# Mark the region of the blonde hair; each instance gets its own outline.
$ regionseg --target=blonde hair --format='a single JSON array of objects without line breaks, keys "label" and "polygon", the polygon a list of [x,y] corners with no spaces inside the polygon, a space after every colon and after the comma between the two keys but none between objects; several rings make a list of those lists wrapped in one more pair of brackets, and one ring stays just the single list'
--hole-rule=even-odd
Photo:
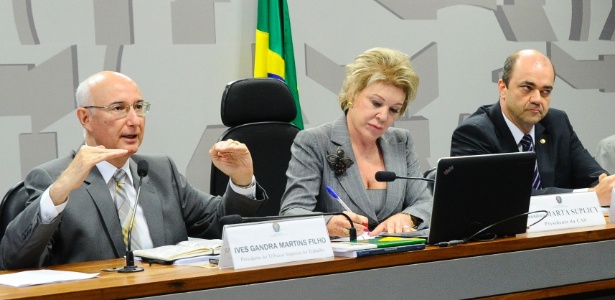
[{"label": "blonde hair", "polygon": [[406,96],[399,115],[403,115],[409,103],[415,99],[419,83],[419,78],[417,73],[413,68],[409,58],[406,54],[397,50],[385,48],[372,48],[357,56],[353,62],[346,66],[346,77],[338,97],[342,109],[345,113],[352,104],[352,100],[365,88],[374,83],[379,82],[392,85],[403,90]]}]

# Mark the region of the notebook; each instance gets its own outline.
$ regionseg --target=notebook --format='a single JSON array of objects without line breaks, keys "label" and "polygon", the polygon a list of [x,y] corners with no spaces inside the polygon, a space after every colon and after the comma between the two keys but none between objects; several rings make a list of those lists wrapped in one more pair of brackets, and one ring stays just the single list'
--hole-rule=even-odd
[{"label": "notebook", "polygon": [[[434,189],[434,198],[432,216],[429,229],[395,236],[418,236],[427,238],[429,244],[465,239],[487,226],[523,213],[527,213],[529,209],[533,176],[536,154],[532,152],[517,152],[511,153],[450,157],[440,158],[437,164]],[[527,214],[502,223],[485,231],[480,236],[484,238],[489,236],[494,237],[512,236],[526,231]]]}]

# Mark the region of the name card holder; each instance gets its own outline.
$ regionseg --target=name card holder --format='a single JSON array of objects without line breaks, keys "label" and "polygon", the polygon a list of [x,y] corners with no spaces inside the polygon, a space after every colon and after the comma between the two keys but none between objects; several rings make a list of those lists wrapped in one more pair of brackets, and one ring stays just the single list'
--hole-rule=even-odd
[{"label": "name card holder", "polygon": [[333,258],[333,253],[324,218],[320,216],[313,217],[286,219],[271,221],[226,225],[223,230],[222,239],[223,240],[219,265],[220,269],[229,268],[240,269],[292,262],[328,258]]},{"label": "name card holder", "polygon": [[[574,193],[534,196],[531,197],[529,211],[546,210],[548,213],[547,217],[538,223],[528,228],[527,232],[536,232],[593,226],[602,225],[606,224],[605,218],[595,192],[584,192],[582,193]],[[537,213],[528,215],[528,227],[544,216],[544,214]]]}]

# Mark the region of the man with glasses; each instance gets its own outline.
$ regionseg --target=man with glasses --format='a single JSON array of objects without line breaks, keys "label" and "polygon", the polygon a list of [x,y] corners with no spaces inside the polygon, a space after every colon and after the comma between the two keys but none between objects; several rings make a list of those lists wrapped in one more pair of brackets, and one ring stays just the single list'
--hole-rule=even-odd
[{"label": "man with glasses", "polygon": [[[219,218],[227,214],[254,215],[267,196],[264,190],[254,180],[251,156],[245,144],[230,140],[218,142],[209,151],[213,164],[231,178],[225,196],[214,196],[201,192],[190,185],[169,157],[136,154],[144,136],[146,116],[151,104],[144,101],[137,84],[126,75],[105,70],[90,77],[80,84],[76,92],[77,116],[85,131],[85,145],[68,157],[59,158],[35,168],[26,177],[25,186],[29,195],[28,205],[8,227],[0,245],[0,269],[25,268],[124,257],[126,249],[128,227],[132,229],[132,249],[139,248],[143,249],[178,243],[190,236],[204,238],[220,238],[221,232]],[[141,161],[148,161],[149,172],[142,180],[139,193],[139,178],[137,167]],[[139,199],[135,220],[126,218],[132,213],[137,194]]]}]

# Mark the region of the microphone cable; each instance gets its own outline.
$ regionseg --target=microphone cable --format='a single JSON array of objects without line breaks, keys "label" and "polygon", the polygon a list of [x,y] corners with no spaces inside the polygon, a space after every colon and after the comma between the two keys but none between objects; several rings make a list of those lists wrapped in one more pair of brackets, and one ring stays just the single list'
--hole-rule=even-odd
[{"label": "microphone cable", "polygon": [[[537,221],[526,227],[528,228],[540,222],[548,216],[548,211],[544,210],[536,210],[538,211],[527,212],[515,215],[500,221],[496,222],[481,229],[470,236],[466,238],[459,240],[452,240],[445,242],[441,242],[434,244],[435,246],[444,247],[452,246],[466,243],[474,239],[478,236],[485,231],[498,225],[523,216],[532,214],[537,213],[544,213],[544,215]],[[498,235],[494,234],[493,238],[484,240],[481,241],[486,241],[495,239]]]}]

